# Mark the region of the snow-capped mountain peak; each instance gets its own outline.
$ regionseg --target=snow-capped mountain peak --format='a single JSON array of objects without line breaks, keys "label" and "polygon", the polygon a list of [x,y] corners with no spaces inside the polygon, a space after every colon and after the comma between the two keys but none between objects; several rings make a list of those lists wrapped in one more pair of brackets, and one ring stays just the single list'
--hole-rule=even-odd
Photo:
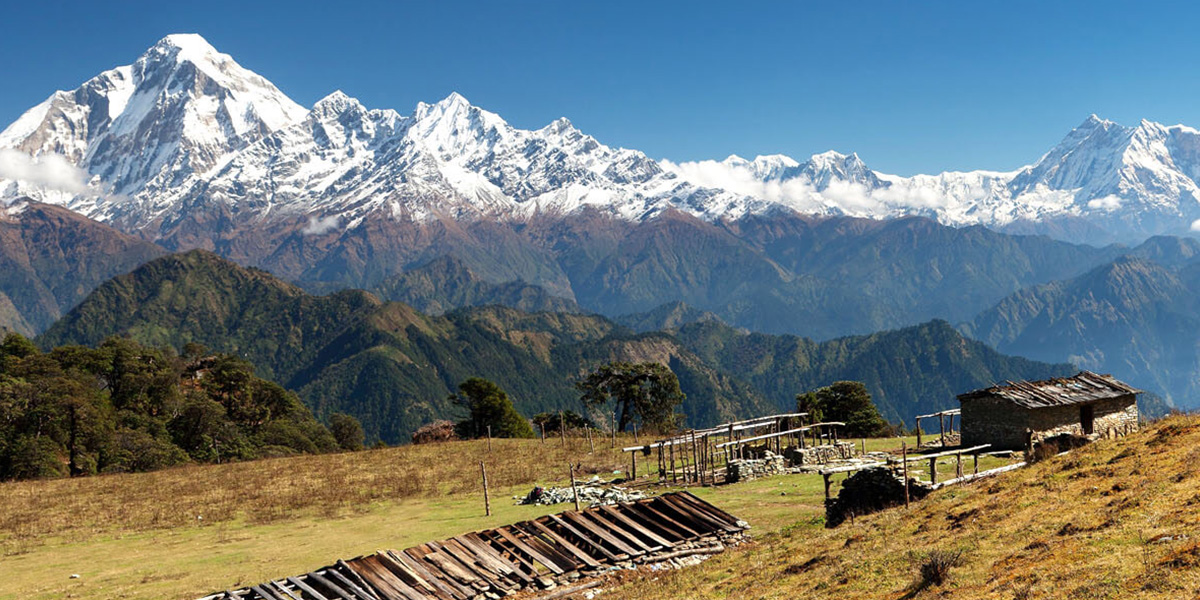
[{"label": "snow-capped mountain peak", "polygon": [[1200,132],[1186,126],[1166,126],[1146,120],[1131,128],[1091,115],[1034,164],[1011,172],[979,171],[903,177],[873,171],[856,153],[822,152],[802,161],[780,154],[687,163],[653,160],[637,150],[606,146],[562,117],[537,130],[521,130],[455,92],[433,104],[420,103],[407,117],[391,109],[371,109],[338,90],[304,110],[270,83],[192,33],[165,36],[132,63],[103,72],[71,92],[56,92],[0,133],[0,150],[21,153],[27,169],[62,167],[79,170],[53,192],[38,187],[53,178],[12,176],[0,180],[0,200],[26,196],[67,205],[89,216],[156,238],[194,213],[212,210],[251,222],[304,217],[351,228],[371,217],[426,219],[526,218],[537,213],[567,214],[588,206],[626,219],[643,219],[671,208],[711,220],[776,210],[882,218],[920,213],[954,225],[981,224],[1001,228],[1082,218],[1124,240],[1151,233],[1180,233],[1200,216]]}]

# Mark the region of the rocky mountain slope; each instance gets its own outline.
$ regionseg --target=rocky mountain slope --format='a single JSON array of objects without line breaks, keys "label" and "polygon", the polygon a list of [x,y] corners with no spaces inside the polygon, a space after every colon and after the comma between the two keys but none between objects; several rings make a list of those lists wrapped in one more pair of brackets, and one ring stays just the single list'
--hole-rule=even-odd
[{"label": "rocky mountain slope", "polygon": [[962,327],[969,334],[1005,352],[1048,361],[1069,361],[1084,368],[1111,373],[1159,395],[1176,406],[1193,407],[1197,396],[1200,373],[1200,350],[1196,333],[1200,327],[1200,262],[1190,258],[1200,245],[1160,239],[1147,244],[1126,256],[1074,278],[1036,286],[1015,293]]},{"label": "rocky mountain slope", "polygon": [[27,335],[37,333],[50,325],[101,283],[116,275],[127,272],[143,263],[166,253],[164,249],[91,220],[58,206],[23,201],[7,209],[0,209],[0,327]]},{"label": "rocky mountain slope", "polygon": [[1000,379],[1069,371],[1069,365],[1048,365],[1004,356],[963,338],[941,323],[871,337],[842,339],[820,344],[802,338],[744,334],[712,320],[682,327],[677,331],[637,333],[600,316],[557,312],[528,312],[497,306],[455,310],[442,316],[430,316],[399,302],[383,303],[371,294],[352,290],[316,297],[258,270],[246,269],[202,250],[164,257],[104,284],[38,339],[39,344],[94,343],[110,335],[128,335],[144,342],[177,346],[193,341],[250,359],[267,376],[294,390],[319,415],[341,410],[361,419],[370,436],[402,441],[419,425],[456,414],[445,398],[461,380],[471,376],[486,376],[505,388],[525,415],[566,407],[581,411],[573,382],[597,365],[614,360],[659,362],[671,366],[688,398],[683,408],[691,425],[700,426],[792,406],[795,393],[842,378],[866,380],[886,414],[896,419],[912,418],[910,412],[951,406],[953,391],[986,385]]}]

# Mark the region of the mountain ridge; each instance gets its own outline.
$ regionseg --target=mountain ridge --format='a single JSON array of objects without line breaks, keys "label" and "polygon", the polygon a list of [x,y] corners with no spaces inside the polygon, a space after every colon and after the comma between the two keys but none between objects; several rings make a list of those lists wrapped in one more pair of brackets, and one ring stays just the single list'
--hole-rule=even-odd
[{"label": "mountain ridge", "polygon": [[[530,219],[537,215],[568,215],[590,207],[625,220],[643,220],[673,209],[710,221],[784,212],[878,218],[921,215],[955,226],[977,224],[1100,241],[1137,241],[1157,233],[1188,235],[1200,212],[1200,132],[1182,125],[1166,126],[1146,121],[1129,128],[1091,115],[1037,161],[1011,172],[976,171],[902,177],[873,171],[854,153],[820,152],[803,161],[780,155],[682,163],[652,159],[635,150],[605,146],[561,118],[538,130],[520,130],[454,92],[435,104],[419,103],[408,116],[389,109],[369,109],[338,90],[303,110],[262,76],[243,68],[193,33],[166,36],[130,65],[105,71],[72,92],[57,92],[0,133],[0,145],[36,158],[59,155],[81,170],[98,194],[48,190],[18,181],[0,181],[1,197],[30,194],[153,239],[185,241],[194,219],[225,219],[230,227],[247,222],[323,222],[354,229],[368,219],[387,218],[426,222],[442,219]],[[1078,219],[1091,227],[1063,226]]]}]

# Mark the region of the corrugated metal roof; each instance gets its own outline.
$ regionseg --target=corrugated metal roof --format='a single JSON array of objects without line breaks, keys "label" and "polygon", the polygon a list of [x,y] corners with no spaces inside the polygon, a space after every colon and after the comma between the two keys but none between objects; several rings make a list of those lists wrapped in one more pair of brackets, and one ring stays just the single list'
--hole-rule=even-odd
[{"label": "corrugated metal roof", "polygon": [[1004,385],[998,385],[961,394],[957,397],[960,402],[988,396],[999,397],[1026,408],[1038,408],[1070,405],[1112,398],[1141,392],[1107,374],[1101,375],[1085,370],[1074,376],[1066,378],[1056,378],[1039,381],[1008,382]]}]

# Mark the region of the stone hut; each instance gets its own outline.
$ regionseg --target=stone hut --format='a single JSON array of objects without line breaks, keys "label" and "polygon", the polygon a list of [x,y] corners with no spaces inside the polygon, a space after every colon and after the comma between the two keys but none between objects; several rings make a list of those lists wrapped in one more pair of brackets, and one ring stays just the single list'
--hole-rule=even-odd
[{"label": "stone hut", "polygon": [[1049,379],[1042,381],[1010,383],[960,394],[962,443],[965,447],[990,443],[995,449],[1023,449],[1029,444],[1063,433],[1092,437],[1123,434],[1136,430],[1138,426],[1137,390],[1110,376],[1083,371],[1073,377]]}]

